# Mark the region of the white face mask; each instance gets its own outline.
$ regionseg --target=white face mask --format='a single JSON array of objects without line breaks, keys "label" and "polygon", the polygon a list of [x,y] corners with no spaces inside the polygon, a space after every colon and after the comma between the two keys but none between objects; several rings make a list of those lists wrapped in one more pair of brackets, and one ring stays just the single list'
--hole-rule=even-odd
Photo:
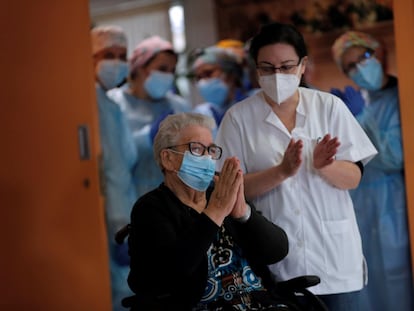
[{"label": "white face mask", "polygon": [[127,76],[128,72],[128,65],[125,61],[115,60],[102,60],[97,64],[96,69],[96,73],[102,86],[107,90],[117,87]]},{"label": "white face mask", "polygon": [[[260,86],[263,90],[267,96],[268,96],[279,105],[294,94],[300,84],[300,80],[297,74],[291,74],[275,73],[277,74],[270,75],[260,76],[258,81]],[[298,70],[300,69],[301,65],[299,65]]]}]

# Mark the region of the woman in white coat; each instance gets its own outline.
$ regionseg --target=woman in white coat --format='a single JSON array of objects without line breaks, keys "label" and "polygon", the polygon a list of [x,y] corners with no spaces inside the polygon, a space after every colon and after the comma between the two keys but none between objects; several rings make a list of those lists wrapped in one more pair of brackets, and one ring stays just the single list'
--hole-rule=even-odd
[{"label": "woman in white coat", "polygon": [[[288,234],[290,248],[288,256],[279,263],[270,266],[275,278],[281,281],[304,274],[315,274],[321,278],[321,283],[310,290],[322,298],[330,310],[355,310],[354,298],[364,285],[364,262],[360,236],[351,199],[348,190],[358,186],[365,164],[376,154],[376,150],[345,104],[337,97],[331,94],[298,86],[305,70],[307,61],[307,50],[302,36],[292,25],[273,23],[263,27],[251,42],[250,53],[256,64],[259,84],[263,90],[229,108],[219,128],[216,141],[226,151],[223,158],[230,156],[238,156],[245,174],[245,194],[265,216],[283,228]],[[223,164],[219,160],[218,170]]]}]

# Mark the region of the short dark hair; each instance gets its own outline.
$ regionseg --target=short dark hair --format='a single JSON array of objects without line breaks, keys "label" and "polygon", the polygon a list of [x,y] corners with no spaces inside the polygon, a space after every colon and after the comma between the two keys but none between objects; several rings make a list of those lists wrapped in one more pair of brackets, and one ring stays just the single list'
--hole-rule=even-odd
[{"label": "short dark hair", "polygon": [[253,60],[257,63],[257,58],[259,50],[264,46],[279,43],[283,43],[291,45],[295,50],[300,60],[307,55],[307,48],[302,35],[293,25],[275,22],[273,23],[267,24],[262,27],[257,35],[255,35],[251,41],[249,52]]}]

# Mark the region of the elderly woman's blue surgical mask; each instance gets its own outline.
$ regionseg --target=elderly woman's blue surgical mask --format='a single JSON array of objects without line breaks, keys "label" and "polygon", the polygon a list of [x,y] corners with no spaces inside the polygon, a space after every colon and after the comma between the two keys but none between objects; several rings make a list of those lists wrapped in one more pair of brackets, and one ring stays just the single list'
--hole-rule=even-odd
[{"label": "elderly woman's blue surgical mask", "polygon": [[356,69],[349,73],[349,77],[360,87],[367,90],[371,91],[375,91],[380,89],[382,85],[383,76],[383,72],[382,67],[379,61],[374,57],[365,60],[361,63],[357,64]]},{"label": "elderly woman's blue surgical mask", "polygon": [[207,79],[202,79],[197,82],[197,88],[200,94],[206,102],[208,102],[220,107],[224,106],[229,93],[229,88],[227,84],[223,80],[219,78],[211,78]]},{"label": "elderly woman's blue surgical mask", "polygon": [[171,73],[167,73],[155,70],[154,69],[146,79],[144,83],[144,87],[149,96],[154,99],[160,99],[164,97],[168,91],[172,89],[174,81],[174,75]]},{"label": "elderly woman's blue surgical mask", "polygon": [[188,186],[195,190],[200,191],[206,191],[206,190],[213,179],[215,172],[215,162],[210,155],[197,156],[193,155],[188,151],[185,151],[182,163],[180,168],[177,174],[181,181]]},{"label": "elderly woman's blue surgical mask", "polygon": [[108,60],[104,59],[99,62],[96,67],[96,74],[102,86],[107,90],[117,87],[127,76],[128,72],[128,65],[125,61],[115,60]]}]

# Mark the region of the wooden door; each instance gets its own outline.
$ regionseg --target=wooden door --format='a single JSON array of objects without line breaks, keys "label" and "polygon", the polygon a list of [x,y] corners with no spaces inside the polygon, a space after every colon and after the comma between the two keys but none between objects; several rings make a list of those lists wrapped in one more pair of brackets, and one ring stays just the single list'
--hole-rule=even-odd
[{"label": "wooden door", "polygon": [[414,155],[414,121],[413,77],[414,71],[414,13],[414,0],[399,0],[394,2],[394,21],[396,49],[396,61],[398,70],[400,102],[401,108],[401,118],[404,150],[406,179],[408,211],[410,230],[411,252],[413,270],[414,272],[414,161],[413,163]]},{"label": "wooden door", "polygon": [[[97,110],[95,99],[89,31],[90,24],[88,2],[83,0],[60,1],[50,0],[23,0],[19,1],[2,1],[0,12],[0,39],[1,43],[0,64],[1,83],[0,102],[1,111],[0,116],[0,239],[1,243],[0,268],[0,310],[16,310],[104,311],[110,309],[109,271],[103,211],[98,182],[98,169]],[[80,150],[88,147],[79,148],[78,130],[83,124],[83,133],[90,136],[89,159],[86,151],[80,159]]]}]

